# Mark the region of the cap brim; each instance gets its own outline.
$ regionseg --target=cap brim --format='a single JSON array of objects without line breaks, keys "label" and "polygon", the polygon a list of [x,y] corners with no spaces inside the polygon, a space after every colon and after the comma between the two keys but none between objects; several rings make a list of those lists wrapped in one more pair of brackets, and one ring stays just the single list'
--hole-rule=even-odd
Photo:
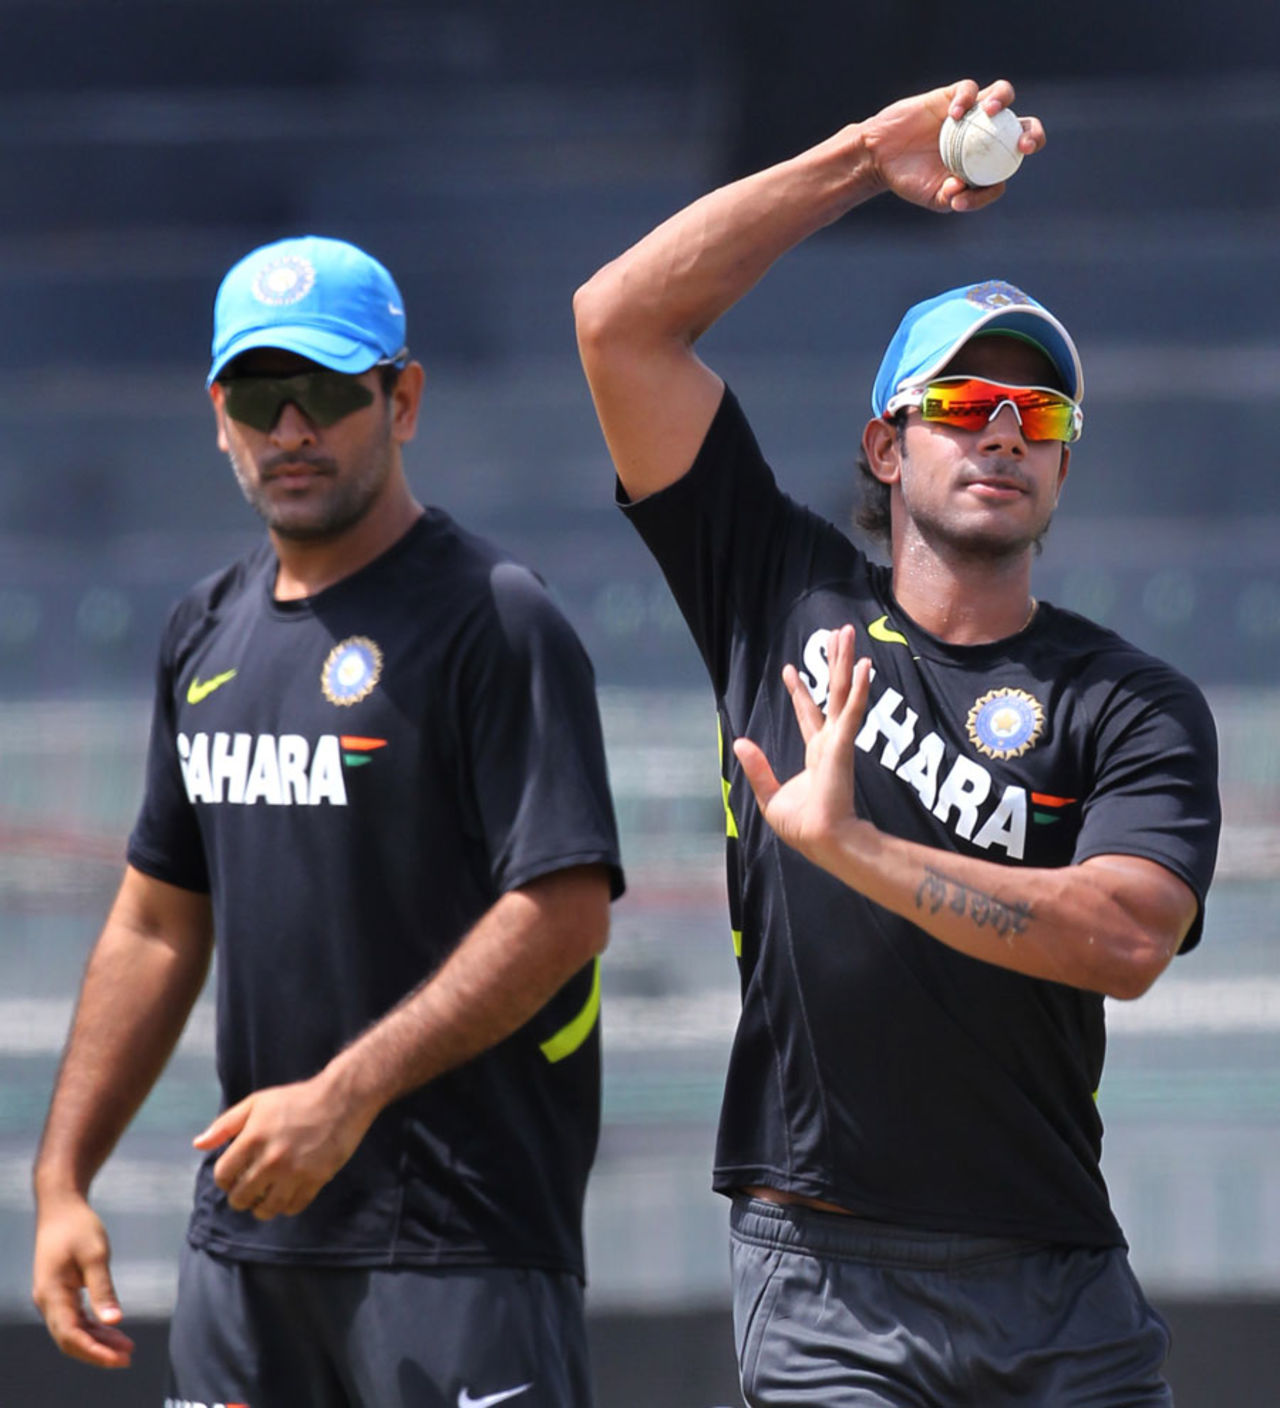
[{"label": "cap brim", "polygon": [[383,358],[381,351],[355,339],[314,327],[292,327],[274,324],[243,333],[214,357],[205,385],[210,385],[233,359],[247,351],[259,348],[271,348],[295,353],[332,370],[352,374],[367,371]]}]

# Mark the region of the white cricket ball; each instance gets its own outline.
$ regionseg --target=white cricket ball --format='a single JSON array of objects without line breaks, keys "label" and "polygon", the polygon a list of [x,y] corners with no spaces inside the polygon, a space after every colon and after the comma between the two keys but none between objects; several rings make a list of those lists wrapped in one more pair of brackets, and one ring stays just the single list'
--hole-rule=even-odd
[{"label": "white cricket ball", "polygon": [[992,117],[979,105],[969,109],[958,122],[948,115],[941,127],[939,141],[940,158],[949,171],[973,187],[991,186],[1006,180],[1018,170],[1023,157],[1017,145],[1022,133],[1021,122],[1011,110],[1003,107]]}]

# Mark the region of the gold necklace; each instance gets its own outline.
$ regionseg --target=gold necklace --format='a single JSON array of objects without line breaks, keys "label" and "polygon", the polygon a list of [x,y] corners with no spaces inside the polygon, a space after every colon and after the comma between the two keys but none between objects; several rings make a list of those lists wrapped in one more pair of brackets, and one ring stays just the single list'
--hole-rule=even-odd
[{"label": "gold necklace", "polygon": [[1030,599],[1030,609],[1027,617],[1023,625],[1020,629],[1019,633],[1023,632],[1030,626],[1036,615],[1039,603],[1033,595]]}]

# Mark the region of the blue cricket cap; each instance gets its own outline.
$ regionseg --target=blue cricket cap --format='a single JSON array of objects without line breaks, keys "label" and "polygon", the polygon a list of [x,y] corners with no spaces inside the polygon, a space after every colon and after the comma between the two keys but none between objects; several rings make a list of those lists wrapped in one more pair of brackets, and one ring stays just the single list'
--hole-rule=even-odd
[{"label": "blue cricket cap", "polygon": [[1036,300],[1006,281],[987,281],[950,290],[912,306],[904,316],[886,350],[873,386],[872,406],[875,416],[882,416],[892,396],[906,388],[922,385],[938,374],[965,343],[980,333],[1003,333],[1019,336],[1039,347],[1054,364],[1064,390],[1078,403],[1083,395],[1083,372],[1078,350],[1063,324]]},{"label": "blue cricket cap", "polygon": [[382,361],[398,361],[407,356],[405,315],[402,297],[390,273],[382,264],[352,243],[316,236],[280,240],[257,249],[236,263],[224,277],[215,300],[211,366],[206,384],[211,384],[231,360],[248,349],[268,347],[291,351],[341,373],[360,373]]}]

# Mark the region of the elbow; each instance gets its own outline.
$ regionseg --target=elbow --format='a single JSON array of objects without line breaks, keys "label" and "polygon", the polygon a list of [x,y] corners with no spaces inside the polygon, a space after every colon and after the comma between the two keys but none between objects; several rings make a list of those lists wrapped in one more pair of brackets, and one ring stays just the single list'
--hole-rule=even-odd
[{"label": "elbow", "polygon": [[589,966],[602,955],[607,947],[609,938],[609,918],[607,910],[598,916],[593,910],[580,912],[561,926],[558,941],[561,980],[565,981]]},{"label": "elbow", "polygon": [[[1199,911],[1199,899],[1187,884],[1158,863],[1134,856],[1102,855],[1057,873],[1064,878],[1064,908],[1075,915],[1076,932],[1087,934],[1082,962],[1085,980],[1083,986],[1120,1000],[1131,1001],[1145,994],[1183,946]],[[1073,889],[1082,881],[1085,889]]]},{"label": "elbow", "polygon": [[588,937],[589,950],[588,957],[592,959],[600,957],[605,951],[609,943],[610,933],[609,918],[607,912],[601,923],[596,927],[592,929]]},{"label": "elbow", "polygon": [[585,362],[594,351],[607,343],[615,314],[615,301],[609,294],[607,269],[602,269],[575,291],[572,302],[574,326],[580,352]]},{"label": "elbow", "polygon": [[1121,1001],[1132,1001],[1144,995],[1154,982],[1159,972],[1128,971],[1123,973],[1110,973],[1099,986],[1105,996]]},{"label": "elbow", "polygon": [[588,913],[584,915],[581,927],[584,962],[589,961],[602,955],[609,944],[611,913],[607,893],[602,902],[591,905]]},{"label": "elbow", "polygon": [[1098,984],[1099,989],[1107,996],[1123,1001],[1132,1001],[1144,995],[1152,986],[1176,954],[1177,942],[1171,944],[1166,936],[1137,931],[1113,951]]},{"label": "elbow", "polygon": [[589,375],[593,368],[613,357],[626,355],[634,348],[648,344],[660,330],[652,306],[639,292],[635,281],[619,260],[598,271],[575,291],[572,302],[575,332],[581,360]]},{"label": "elbow", "polygon": [[592,865],[560,873],[536,882],[532,890],[542,905],[564,955],[570,972],[576,971],[604,952],[609,938],[611,906],[609,873],[605,867]]}]

